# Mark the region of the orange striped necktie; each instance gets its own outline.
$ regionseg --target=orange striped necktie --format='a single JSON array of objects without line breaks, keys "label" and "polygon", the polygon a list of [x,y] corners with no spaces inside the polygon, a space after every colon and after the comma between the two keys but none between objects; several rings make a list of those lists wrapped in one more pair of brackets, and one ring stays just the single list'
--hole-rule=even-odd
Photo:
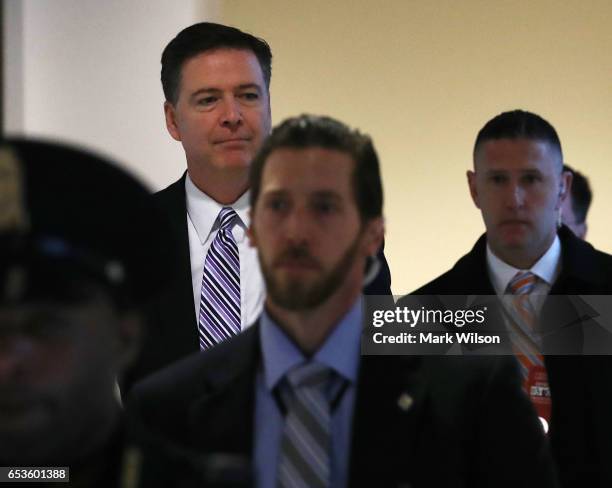
[{"label": "orange striped necktie", "polygon": [[551,401],[547,375],[537,330],[537,314],[533,305],[529,298],[538,279],[531,271],[519,271],[508,284],[508,290],[512,295],[512,310],[510,310],[510,332],[513,349],[519,364],[523,380],[523,388],[530,398],[546,431],[547,431],[551,413]]}]

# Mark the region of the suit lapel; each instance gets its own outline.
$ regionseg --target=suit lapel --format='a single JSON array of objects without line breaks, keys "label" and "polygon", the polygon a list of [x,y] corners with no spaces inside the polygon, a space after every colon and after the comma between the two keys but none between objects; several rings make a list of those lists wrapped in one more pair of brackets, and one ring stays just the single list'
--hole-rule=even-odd
[{"label": "suit lapel", "polygon": [[610,291],[609,284],[609,278],[599,264],[595,256],[597,252],[590,244],[577,238],[567,227],[563,226],[559,230],[558,234],[561,241],[561,252],[562,268],[561,273],[551,290],[551,295],[564,294],[603,294]]},{"label": "suit lapel", "polygon": [[[456,278],[455,289],[458,294],[469,294],[467,307],[476,310],[485,309],[485,321],[478,329],[479,334],[501,335],[502,348],[494,347],[498,353],[505,351],[509,345],[509,341],[502,303],[498,299],[490,278],[486,258],[486,234],[482,234],[470,252],[459,260],[453,268],[453,274]],[[485,349],[489,349],[489,354],[493,352],[492,347],[478,344],[464,344],[462,347],[465,352],[478,353]],[[455,308],[466,308],[466,303],[455,304]]]},{"label": "suit lapel", "polygon": [[475,295],[496,295],[490,280],[486,260],[486,234],[483,234],[478,240],[470,252],[459,260],[454,267],[454,274],[458,279],[456,284],[457,292],[464,295],[466,290]]},{"label": "suit lapel", "polygon": [[259,324],[257,323],[227,343],[233,347],[216,346],[218,353],[223,359],[223,367],[210,372],[204,380],[201,396],[195,400],[189,411],[189,420],[195,445],[205,452],[213,449],[217,452],[239,455],[250,459],[252,455],[254,426],[253,422],[255,407],[255,376],[260,361]]},{"label": "suit lapel", "polygon": [[194,306],[189,245],[185,188],[186,173],[178,181],[156,195],[158,202],[170,221],[177,244],[177,255],[172,259],[176,264],[176,272],[173,284],[161,301],[159,312],[161,321],[164,342],[170,350],[173,357],[177,358],[185,356],[200,349],[197,334],[197,323]]},{"label": "suit lapel", "polygon": [[403,480],[398,477],[413,473],[409,467],[411,459],[417,459],[421,439],[419,419],[422,415],[425,402],[425,385],[422,375],[417,374],[421,358],[410,356],[363,356],[358,383],[354,413],[349,472],[349,486],[386,486],[398,484]]}]

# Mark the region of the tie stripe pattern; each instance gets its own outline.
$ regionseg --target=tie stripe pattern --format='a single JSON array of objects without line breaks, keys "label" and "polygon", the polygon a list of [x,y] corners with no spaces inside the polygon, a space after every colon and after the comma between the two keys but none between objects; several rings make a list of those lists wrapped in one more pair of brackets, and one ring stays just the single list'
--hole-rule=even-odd
[{"label": "tie stripe pattern", "polygon": [[238,218],[236,213],[231,207],[223,207],[218,216],[219,227],[216,235],[210,247],[205,259],[199,314],[199,333],[200,349],[206,349],[240,332],[241,317],[240,308],[240,269],[238,248],[232,232],[232,228]]},{"label": "tie stripe pattern", "polygon": [[286,380],[280,390],[283,402],[287,408],[281,445],[278,473],[278,488],[322,488],[330,486],[330,426],[331,422],[330,399],[338,395],[343,385],[343,380],[326,366],[316,363],[308,362],[291,370],[286,376]]},{"label": "tie stripe pattern", "polygon": [[537,315],[529,296],[535,287],[536,281],[536,276],[527,270],[526,272],[518,272],[510,282],[508,288],[512,295],[512,306],[510,311],[511,321],[511,335],[513,348],[519,363],[523,379],[526,380],[530,370],[535,366],[544,367],[544,360],[537,343],[536,332]]}]

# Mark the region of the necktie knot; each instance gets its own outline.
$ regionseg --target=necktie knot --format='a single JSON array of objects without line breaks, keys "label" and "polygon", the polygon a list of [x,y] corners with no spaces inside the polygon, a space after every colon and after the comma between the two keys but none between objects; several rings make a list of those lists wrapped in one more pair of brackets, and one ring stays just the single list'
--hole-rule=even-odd
[{"label": "necktie knot", "polygon": [[307,387],[310,388],[324,389],[329,382],[332,374],[332,370],[329,367],[319,363],[307,362],[291,369],[286,375],[287,380],[294,389]]},{"label": "necktie knot", "polygon": [[329,406],[335,405],[343,393],[346,381],[342,376],[338,374],[331,368],[323,364],[310,362],[305,362],[286,373],[285,378],[285,382],[281,384],[280,389],[281,398],[285,406],[290,406],[298,395],[308,394],[317,396]]},{"label": "necktie knot", "polygon": [[218,216],[219,225],[221,230],[229,230],[233,225],[235,221],[238,217],[237,213],[230,207],[223,207],[220,212]]},{"label": "necktie knot", "polygon": [[526,295],[530,294],[533,290],[537,279],[536,275],[529,271],[523,272],[518,272],[509,283],[508,287],[511,293],[515,295]]}]

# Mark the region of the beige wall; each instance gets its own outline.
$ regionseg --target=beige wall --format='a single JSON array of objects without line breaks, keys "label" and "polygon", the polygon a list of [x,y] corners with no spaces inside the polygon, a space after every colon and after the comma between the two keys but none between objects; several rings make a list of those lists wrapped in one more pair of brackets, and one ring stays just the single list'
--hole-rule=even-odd
[{"label": "beige wall", "polygon": [[601,249],[612,253],[612,225],[609,217],[612,206],[612,33],[612,4],[609,0],[567,1],[443,1],[423,2],[392,0],[381,2],[346,0],[290,0],[225,0],[219,14],[222,21],[264,37],[270,42],[275,56],[272,88],[274,121],[302,112],[331,114],[373,135],[381,159],[386,194],[387,254],[393,273],[393,289],[396,294],[408,292],[447,269],[470,248],[483,229],[481,217],[470,201],[464,174],[471,164],[471,149],[476,133],[487,120],[503,110],[525,108],[546,117],[558,130],[564,147],[566,161],[590,176],[595,195],[590,218],[590,241]]}]

